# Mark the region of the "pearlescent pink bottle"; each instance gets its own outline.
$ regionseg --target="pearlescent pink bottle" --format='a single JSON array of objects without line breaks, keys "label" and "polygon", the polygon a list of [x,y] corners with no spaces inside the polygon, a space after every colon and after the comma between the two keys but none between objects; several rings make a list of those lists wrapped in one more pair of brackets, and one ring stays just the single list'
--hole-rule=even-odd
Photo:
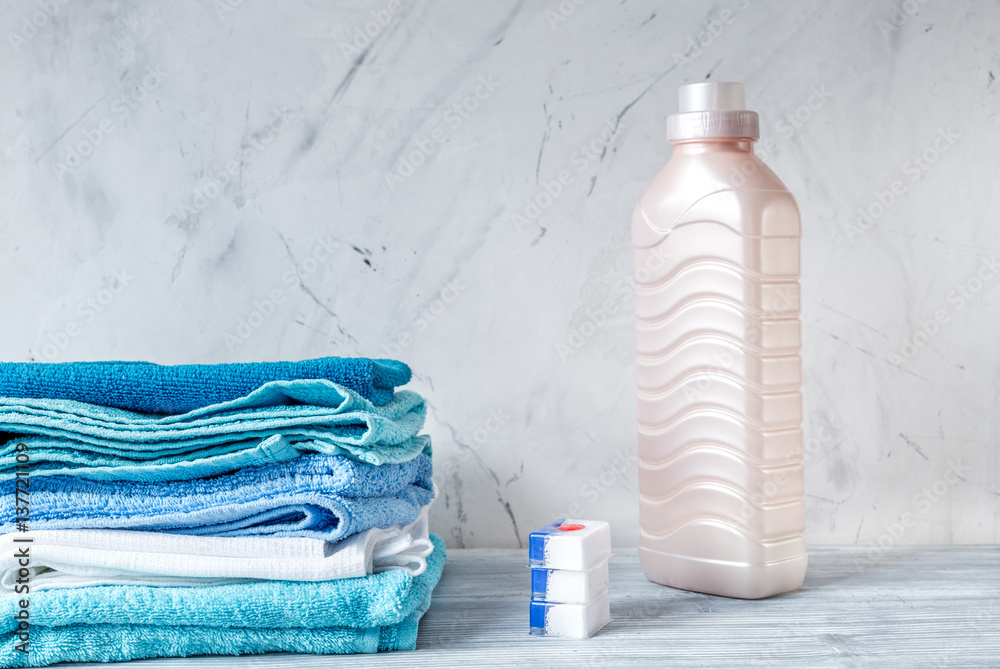
[{"label": "pearlescent pink bottle", "polygon": [[755,599],[795,590],[803,581],[807,562],[803,503],[800,293],[799,280],[800,217],[795,200],[778,178],[752,151],[760,130],[757,113],[745,109],[745,91],[740,83],[716,82],[681,86],[679,112],[668,117],[667,133],[674,155],[641,196],[631,222],[636,285],[639,479],[640,499],[640,561],[649,580],[677,588],[724,596]]}]

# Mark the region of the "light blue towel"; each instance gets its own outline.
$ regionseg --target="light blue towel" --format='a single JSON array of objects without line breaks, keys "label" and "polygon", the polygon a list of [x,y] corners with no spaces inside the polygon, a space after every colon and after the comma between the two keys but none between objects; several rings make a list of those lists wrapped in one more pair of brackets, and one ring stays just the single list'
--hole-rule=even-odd
[{"label": "light blue towel", "polygon": [[412,374],[409,367],[400,361],[381,359],[327,357],[295,362],[272,362],[166,366],[142,362],[0,363],[0,397],[48,399],[64,399],[137,411],[173,414],[185,413],[245,396],[268,382],[304,379],[325,379],[349,388],[377,405],[386,404],[391,400],[395,387],[408,383]]},{"label": "light blue towel", "polygon": [[270,582],[201,587],[108,586],[35,592],[30,599],[29,654],[16,651],[17,596],[0,599],[0,664],[8,667],[43,666],[63,661],[109,662],[156,657],[179,657],[207,654],[238,655],[282,651],[323,654],[368,652],[415,648],[418,622],[430,604],[432,591],[440,579],[445,561],[445,547],[439,536],[430,535],[435,548],[427,560],[427,571],[415,578],[398,569],[360,578],[314,583]]},{"label": "light blue towel", "polygon": [[[376,466],[357,462],[340,456],[309,454],[286,462],[252,467],[210,479],[162,482],[106,482],[59,476],[31,478],[29,527],[34,530],[81,529],[128,529],[197,535],[228,536],[310,537],[331,542],[368,529],[415,522],[421,507],[433,501],[431,456],[423,454],[405,463]],[[0,534],[18,530],[14,503],[0,505]],[[14,501],[13,481],[7,483],[9,500]]]},{"label": "light blue towel", "polygon": [[[336,453],[374,464],[401,462],[416,456],[424,446],[413,439],[422,426],[427,411],[421,396],[411,391],[399,391],[387,405],[377,407],[349,389],[323,379],[271,382],[242,398],[174,416],[156,416],[67,400],[0,398],[0,444],[0,481],[14,477],[18,443],[27,444],[32,476],[74,473],[69,471],[94,467],[122,468],[117,474],[127,480],[161,480],[175,477],[215,475],[227,467],[235,468],[263,461],[287,459],[289,446],[300,451]],[[147,477],[128,468],[148,465],[166,468]],[[261,442],[276,435],[283,437],[288,444],[273,444],[270,457]],[[177,463],[208,459],[197,466],[181,466]],[[230,455],[228,462],[210,459]],[[114,476],[116,472],[104,472],[104,480]]]}]

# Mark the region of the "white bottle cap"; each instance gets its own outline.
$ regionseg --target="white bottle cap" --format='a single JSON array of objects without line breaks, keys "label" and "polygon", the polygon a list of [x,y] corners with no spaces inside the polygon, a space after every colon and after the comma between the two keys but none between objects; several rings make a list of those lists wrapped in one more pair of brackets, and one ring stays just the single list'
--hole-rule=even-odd
[{"label": "white bottle cap", "polygon": [[667,117],[667,133],[668,141],[720,137],[750,138],[755,139],[759,137],[759,119],[756,112],[746,110],[745,91],[743,84],[736,82],[703,82],[680,86],[678,113]]},{"label": "white bottle cap", "polygon": [[745,86],[737,82],[705,82],[680,86],[678,113],[708,111],[737,110],[745,110],[746,106]]}]

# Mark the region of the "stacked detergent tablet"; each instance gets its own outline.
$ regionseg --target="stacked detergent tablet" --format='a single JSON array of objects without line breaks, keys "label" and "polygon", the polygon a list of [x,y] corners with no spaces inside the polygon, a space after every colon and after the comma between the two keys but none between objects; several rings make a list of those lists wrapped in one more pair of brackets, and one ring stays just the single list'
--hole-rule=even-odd
[{"label": "stacked detergent tablet", "polygon": [[602,521],[561,519],[529,534],[529,564],[531,568],[532,598],[530,606],[530,634],[578,638],[588,638],[610,621],[608,560],[611,554],[609,523]]}]

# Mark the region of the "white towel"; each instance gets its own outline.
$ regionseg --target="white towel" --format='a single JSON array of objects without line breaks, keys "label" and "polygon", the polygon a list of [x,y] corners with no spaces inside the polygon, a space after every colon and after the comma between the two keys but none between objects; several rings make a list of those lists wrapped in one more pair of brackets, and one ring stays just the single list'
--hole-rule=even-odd
[{"label": "white towel", "polygon": [[0,588],[13,591],[20,584],[28,584],[31,591],[101,585],[138,585],[171,586],[215,585],[264,580],[319,581],[356,577],[395,568],[404,569],[415,576],[425,572],[427,556],[434,550],[429,537],[427,504],[413,524],[385,529],[372,529],[335,543],[310,538],[212,537],[123,530],[53,530],[0,536]]}]

